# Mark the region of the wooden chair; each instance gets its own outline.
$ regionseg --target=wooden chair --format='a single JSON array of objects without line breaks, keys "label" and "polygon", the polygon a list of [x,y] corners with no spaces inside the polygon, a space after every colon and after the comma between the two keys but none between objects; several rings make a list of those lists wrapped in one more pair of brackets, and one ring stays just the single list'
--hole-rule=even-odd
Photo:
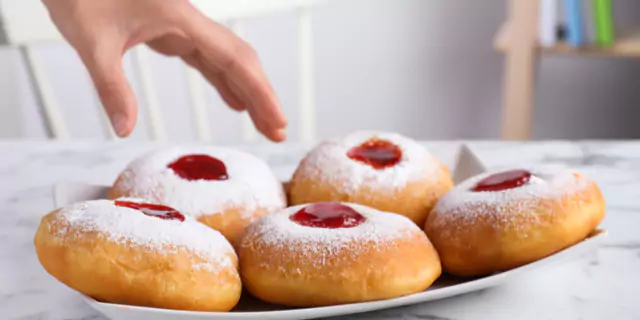
[{"label": "wooden chair", "polygon": [[[39,0],[0,0],[0,45],[17,47],[27,67],[30,82],[34,90],[38,105],[44,117],[49,135],[53,139],[65,140],[70,138],[69,130],[62,116],[62,111],[57,101],[51,85],[52,75],[46,74],[42,64],[42,59],[33,49],[33,45],[54,41],[64,41],[51,21],[45,8]],[[299,83],[300,96],[299,109],[299,137],[302,142],[314,141],[315,134],[314,83],[312,22],[310,12],[317,5],[321,4],[323,0],[192,0],[193,4],[209,17],[230,26],[238,35],[242,36],[242,19],[286,11],[294,11],[297,17],[298,27]],[[135,72],[145,104],[139,107],[146,109],[150,139],[161,140],[166,138],[165,121],[160,110],[148,57],[150,50],[145,46],[138,46],[132,49]],[[204,142],[212,142],[211,129],[207,117],[207,105],[204,93],[205,82],[195,70],[185,65],[189,91],[190,105],[193,111],[198,140]],[[247,141],[255,140],[258,136],[249,118],[245,114],[242,138]],[[103,120],[102,122],[107,139],[115,137],[105,113],[98,104]]]}]

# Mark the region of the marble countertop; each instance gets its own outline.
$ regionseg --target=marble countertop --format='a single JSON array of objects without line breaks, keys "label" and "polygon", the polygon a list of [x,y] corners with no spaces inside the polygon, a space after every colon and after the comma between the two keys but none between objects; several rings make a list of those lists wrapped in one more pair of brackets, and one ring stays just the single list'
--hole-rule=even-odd
[{"label": "marble countertop", "polygon": [[[555,141],[522,143],[510,142],[473,142],[469,144],[489,168],[532,163],[562,163],[571,165],[599,183],[607,201],[607,215],[601,226],[611,232],[607,241],[598,251],[573,261],[539,270],[515,282],[457,297],[412,306],[337,318],[342,319],[421,319],[444,320],[483,319],[640,319],[640,141],[626,142],[578,142]],[[109,184],[129,160],[143,152],[159,145],[150,143],[110,142],[22,142],[0,141],[0,293],[0,319],[15,320],[70,320],[105,319],[81,300],[78,294],[53,279],[39,265],[34,250],[33,239],[40,217],[53,209],[52,188],[55,183],[65,181]],[[269,162],[278,176],[287,179],[306,150],[305,145],[243,146],[239,148],[252,152]],[[458,143],[453,142],[424,143],[447,162],[452,162]]]}]

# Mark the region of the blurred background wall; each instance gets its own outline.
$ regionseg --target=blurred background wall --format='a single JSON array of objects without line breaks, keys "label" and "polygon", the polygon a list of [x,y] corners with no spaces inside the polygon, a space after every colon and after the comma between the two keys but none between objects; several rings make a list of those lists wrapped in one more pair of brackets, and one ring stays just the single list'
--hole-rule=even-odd
[{"label": "blurred background wall", "polygon": [[[492,39],[505,18],[505,0],[349,0],[330,2],[314,11],[314,19],[318,125],[319,138],[359,129],[375,129],[401,132],[419,139],[498,139],[502,73],[502,56],[492,50]],[[534,129],[535,139],[638,138],[640,134],[636,121],[640,115],[640,61],[547,56],[540,61]],[[245,25],[246,38],[256,48],[289,117],[291,132],[295,134],[297,126],[296,22],[292,15],[283,14],[247,21]],[[91,88],[82,66],[72,50],[66,44],[51,44],[38,47],[38,53],[46,62],[46,70],[53,79],[54,88],[75,138],[102,138],[96,104],[90,92]],[[24,65],[15,49],[0,49],[0,137],[44,138],[45,134],[39,113],[27,82]],[[179,60],[153,55],[153,63],[160,100],[172,140],[180,141],[194,139],[184,78]],[[214,136],[217,141],[232,143],[240,140],[239,117],[223,105],[212,88],[209,95],[211,121],[215,124]],[[640,25],[640,0],[615,0],[617,25]],[[146,139],[145,117],[141,115],[139,124],[131,139]],[[127,56],[124,66],[131,76],[131,64]],[[130,77],[135,87],[135,77]]]}]

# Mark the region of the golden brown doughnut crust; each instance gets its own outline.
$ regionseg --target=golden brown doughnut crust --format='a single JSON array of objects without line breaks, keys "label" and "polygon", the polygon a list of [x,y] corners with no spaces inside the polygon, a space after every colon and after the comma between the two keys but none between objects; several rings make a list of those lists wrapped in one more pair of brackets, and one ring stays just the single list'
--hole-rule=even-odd
[{"label": "golden brown doughnut crust", "polygon": [[[583,240],[595,230],[605,216],[605,202],[601,192],[596,183],[589,181],[586,186],[575,192],[556,198],[542,198],[533,205],[520,206],[514,203],[511,211],[506,214],[498,210],[495,206],[485,205],[475,208],[469,206],[468,211],[481,211],[482,214],[475,215],[473,219],[466,219],[462,216],[458,219],[439,219],[453,213],[446,211],[440,211],[437,206],[427,219],[424,230],[438,251],[445,272],[459,276],[481,276],[518,267],[541,259],[575,244]],[[580,175],[576,174],[579,179],[586,179]]]},{"label": "golden brown doughnut crust", "polygon": [[392,191],[382,190],[367,184],[362,184],[356,192],[351,192],[342,187],[344,181],[329,182],[329,180],[319,180],[306,175],[309,158],[304,158],[293,175],[289,188],[291,205],[296,205],[315,202],[332,201],[357,203],[387,212],[393,212],[406,216],[419,226],[423,225],[429,213],[438,201],[454,184],[448,168],[443,163],[437,163],[440,170],[436,170],[436,173],[421,180],[410,182],[402,187],[396,188]]},{"label": "golden brown doughnut crust", "polygon": [[300,307],[324,306],[387,299],[421,292],[427,289],[441,274],[441,265],[436,251],[423,232],[416,228],[403,237],[382,245],[372,240],[365,243],[352,242],[335,250],[324,247],[324,252],[317,255],[301,246],[293,245],[285,245],[281,246],[270,244],[254,231],[252,225],[248,229],[239,246],[240,270],[245,288],[253,295],[264,301],[287,306]]},{"label": "golden brown doughnut crust", "polygon": [[[240,297],[241,283],[236,269],[237,261],[236,256],[231,256],[234,264],[215,273],[209,270],[193,268],[194,264],[205,263],[203,259],[187,250],[177,248],[170,254],[149,250],[139,246],[127,246],[109,241],[99,233],[76,230],[67,226],[55,217],[59,209],[43,217],[37,231],[34,242],[39,261],[47,272],[64,284],[98,301],[112,303],[183,310],[204,311],[228,311],[236,305]],[[51,235],[62,228],[67,228],[67,232],[63,239]]]},{"label": "golden brown doughnut crust", "polygon": [[254,221],[270,213],[270,212],[263,208],[259,208],[253,211],[250,218],[246,218],[246,216],[243,212],[245,208],[230,208],[221,213],[216,213],[202,216],[197,219],[200,222],[218,231],[224,235],[234,247],[235,247],[247,227]]}]

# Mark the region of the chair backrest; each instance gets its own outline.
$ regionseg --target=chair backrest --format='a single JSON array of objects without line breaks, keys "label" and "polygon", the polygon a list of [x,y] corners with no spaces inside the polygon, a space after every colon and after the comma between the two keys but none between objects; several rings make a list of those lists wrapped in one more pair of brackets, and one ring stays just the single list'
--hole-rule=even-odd
[{"label": "chair backrest", "polygon": [[[56,28],[51,21],[47,12],[40,0],[0,0],[0,45],[10,45],[18,48],[27,68],[29,80],[34,90],[35,97],[46,123],[49,136],[54,139],[70,139],[70,133],[52,88],[50,76],[46,74],[41,59],[33,49],[36,44],[63,40]],[[242,37],[242,19],[286,11],[295,11],[298,24],[297,36],[299,64],[299,119],[295,120],[300,123],[298,136],[302,142],[312,142],[315,136],[314,82],[312,25],[310,11],[324,0],[192,0],[193,4],[209,17],[230,26],[238,35]],[[135,74],[146,110],[150,139],[161,140],[166,138],[165,122],[159,106],[157,93],[152,76],[148,48],[144,46],[138,46],[132,49],[132,55]],[[203,142],[212,142],[211,129],[207,117],[207,104],[205,99],[204,82],[200,74],[184,65],[193,117],[198,139]],[[258,136],[246,113],[243,120],[242,136],[246,142],[254,141]],[[105,113],[96,98],[96,106],[99,107],[106,138],[115,137]]]}]

